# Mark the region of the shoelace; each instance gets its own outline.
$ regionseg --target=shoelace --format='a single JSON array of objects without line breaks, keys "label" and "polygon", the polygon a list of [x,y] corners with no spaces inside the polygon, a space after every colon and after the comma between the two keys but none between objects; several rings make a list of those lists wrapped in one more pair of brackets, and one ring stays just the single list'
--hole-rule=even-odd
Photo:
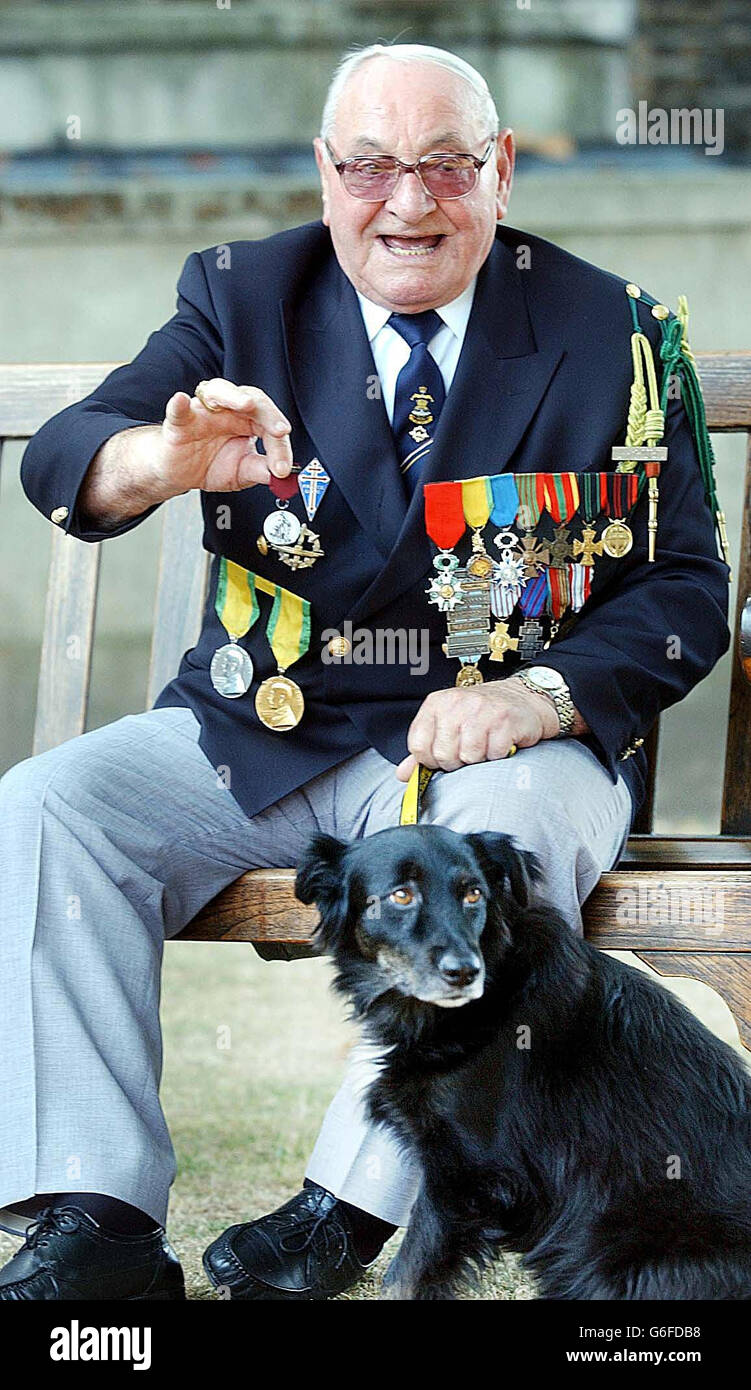
[{"label": "shoelace", "polygon": [[[335,1268],[339,1268],[347,1256],[348,1244],[345,1231],[340,1227],[336,1230],[331,1229],[330,1219],[333,1215],[333,1209],[322,1213],[311,1212],[308,1216],[301,1218],[272,1212],[266,1219],[268,1224],[274,1224],[280,1232],[280,1248],[288,1253],[299,1254],[309,1247],[317,1252],[322,1246],[322,1253],[327,1256],[336,1242],[343,1236],[343,1243],[335,1262]],[[320,1204],[320,1198],[316,1198],[316,1206]],[[322,1234],[323,1240],[318,1239]]]},{"label": "shoelace", "polygon": [[49,1207],[41,1210],[26,1229],[25,1242],[29,1249],[33,1249],[38,1245],[45,1243],[45,1239],[51,1235],[69,1233],[80,1228],[81,1223],[80,1218],[72,1208],[57,1208]]}]

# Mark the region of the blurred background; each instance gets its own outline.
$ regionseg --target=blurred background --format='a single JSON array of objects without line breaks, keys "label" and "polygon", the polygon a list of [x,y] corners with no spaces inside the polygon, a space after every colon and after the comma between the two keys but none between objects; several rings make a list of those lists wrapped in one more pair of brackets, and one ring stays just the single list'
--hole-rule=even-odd
[{"label": "blurred background", "polygon": [[[427,42],[452,49],[479,67],[489,82],[504,122],[514,126],[521,151],[509,220],[639,284],[674,308],[680,292],[690,299],[692,345],[698,349],[748,349],[751,271],[751,7],[746,0],[116,0],[0,0],[0,361],[127,360],[173,311],[177,276],[188,252],[235,238],[260,237],[319,216],[318,186],[311,148],[330,75],[343,50],[377,40]],[[325,1104],[341,1070],[351,1036],[327,992],[322,962],[264,965],[246,947],[183,944],[167,952],[165,1103],[181,1161],[172,1223],[194,1298],[207,1296],[197,1259],[202,1245],[228,1222],[267,1210],[294,1191]],[[51,525],[25,502],[18,481],[19,448],[4,452],[0,502],[0,771],[30,752]],[[135,531],[105,545],[89,728],[143,708],[160,523],[158,514]],[[657,829],[712,832],[718,829],[730,657],[664,722]],[[644,101],[650,109],[695,108],[723,114],[724,149],[712,155],[699,144],[620,145],[618,112]],[[719,488],[737,555],[743,482],[743,440],[717,439]],[[527,1298],[529,1284],[509,1269],[497,1271],[483,1296]]]}]

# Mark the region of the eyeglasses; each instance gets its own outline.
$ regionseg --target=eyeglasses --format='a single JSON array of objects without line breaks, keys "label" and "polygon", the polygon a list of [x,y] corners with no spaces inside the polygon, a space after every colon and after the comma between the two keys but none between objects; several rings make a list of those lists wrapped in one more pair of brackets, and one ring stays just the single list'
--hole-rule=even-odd
[{"label": "eyeglasses", "polygon": [[476,187],[480,171],[488,160],[495,145],[495,137],[490,137],[481,159],[469,153],[438,152],[422,156],[415,164],[407,164],[390,155],[363,156],[337,160],[328,142],[324,142],[328,154],[349,195],[364,201],[378,202],[391,198],[404,172],[416,174],[424,191],[435,200],[447,200],[465,197]]}]

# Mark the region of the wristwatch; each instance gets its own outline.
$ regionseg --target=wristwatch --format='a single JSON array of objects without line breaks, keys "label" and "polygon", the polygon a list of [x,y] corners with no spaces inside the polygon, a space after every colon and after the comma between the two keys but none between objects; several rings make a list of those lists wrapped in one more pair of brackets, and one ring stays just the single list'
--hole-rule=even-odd
[{"label": "wristwatch", "polygon": [[559,717],[560,727],[559,737],[569,735],[574,724],[576,711],[566,682],[557,670],[543,666],[531,666],[515,673],[517,677],[528,689],[548,696],[554,704]]}]

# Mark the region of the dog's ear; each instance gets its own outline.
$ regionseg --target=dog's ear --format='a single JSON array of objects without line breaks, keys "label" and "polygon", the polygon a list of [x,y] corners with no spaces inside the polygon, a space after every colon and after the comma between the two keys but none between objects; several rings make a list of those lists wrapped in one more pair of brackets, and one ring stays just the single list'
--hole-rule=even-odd
[{"label": "dog's ear", "polygon": [[315,903],[321,912],[342,896],[343,888],[342,860],[347,847],[345,843],[328,834],[316,834],[309,842],[298,865],[295,883],[295,895],[304,904]]},{"label": "dog's ear", "polygon": [[466,837],[474,850],[481,868],[491,886],[500,891],[508,889],[515,900],[523,907],[528,906],[534,885],[542,880],[542,869],[537,856],[531,851],[522,849],[511,836],[495,832],[471,833]]}]

